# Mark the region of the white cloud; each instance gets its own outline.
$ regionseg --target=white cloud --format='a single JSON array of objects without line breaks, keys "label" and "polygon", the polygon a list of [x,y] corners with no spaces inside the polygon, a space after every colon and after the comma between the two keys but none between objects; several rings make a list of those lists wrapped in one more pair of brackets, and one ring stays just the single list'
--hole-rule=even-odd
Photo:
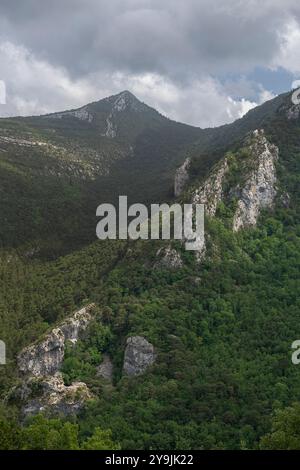
[{"label": "white cloud", "polygon": [[[298,59],[300,44],[300,13],[299,0],[225,0],[190,0],[186,2],[179,0],[118,0],[109,3],[102,0],[53,0],[50,5],[46,2],[29,1],[25,4],[13,1],[0,3],[0,80],[6,81],[7,95],[7,105],[0,104],[0,115],[37,114],[77,107],[128,88],[139,97],[173,119],[204,127],[227,123],[241,116],[254,106],[272,97],[269,91],[246,79],[251,75],[255,81],[256,67],[275,70],[282,67],[293,74],[295,79],[300,78],[300,63]],[[272,88],[271,82],[267,87]]]},{"label": "white cloud", "polygon": [[[185,83],[175,82],[157,73],[143,73],[137,74],[118,72],[112,74],[98,73],[88,75],[83,79],[71,79],[66,70],[60,67],[55,67],[44,60],[38,59],[23,46],[17,46],[8,41],[0,43],[0,57],[2,78],[7,84],[7,104],[0,107],[1,116],[14,115],[29,115],[40,114],[77,107],[127,89],[133,92],[137,97],[169,117],[189,124],[204,127],[215,126],[230,122],[242,116],[258,103],[243,98],[239,99],[233,98],[227,90],[219,81],[208,76],[203,76]],[[262,90],[258,102],[271,97],[266,90]],[[231,86],[234,92],[233,83]]]},{"label": "white cloud", "polygon": [[300,43],[300,30],[299,23],[293,18],[286,26],[284,30],[281,34],[280,48],[276,57],[271,65],[276,68],[277,67],[282,67],[296,75],[300,74],[300,63],[299,59]]},{"label": "white cloud", "polygon": [[55,67],[45,61],[36,59],[32,53],[22,46],[17,46],[7,41],[0,43],[1,78],[6,84],[6,105],[0,108],[2,115],[17,115],[39,114],[54,111],[61,108],[79,105],[89,100],[93,94],[90,84],[85,80],[80,80],[72,81],[65,70],[61,68]]},{"label": "white cloud", "polygon": [[257,102],[248,100],[243,98],[239,99],[233,98],[228,94],[226,85],[222,85],[219,81],[210,77],[204,77],[196,79],[184,84],[176,84],[169,79],[157,74],[126,75],[121,73],[113,75],[112,80],[118,89],[128,88],[141,99],[172,119],[184,122],[193,125],[203,127],[211,127],[220,125],[231,122],[241,117],[256,105],[274,97],[270,92],[261,88],[259,93]]},{"label": "white cloud", "polygon": [[300,87],[300,80],[294,80],[292,83],[292,89],[295,89]]}]

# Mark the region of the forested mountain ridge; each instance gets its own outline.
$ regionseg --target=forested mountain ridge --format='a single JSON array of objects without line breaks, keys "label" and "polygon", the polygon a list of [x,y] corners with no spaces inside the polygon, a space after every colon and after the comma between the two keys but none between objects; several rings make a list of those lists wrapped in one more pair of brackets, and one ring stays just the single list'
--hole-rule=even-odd
[{"label": "forested mountain ridge", "polygon": [[0,119],[0,187],[1,195],[0,215],[2,223],[0,229],[0,246],[20,248],[21,252],[49,258],[71,251],[94,241],[95,209],[101,202],[115,202],[120,194],[126,194],[132,202],[158,202],[173,199],[173,181],[176,168],[190,155],[195,158],[194,172],[197,177],[204,175],[234,142],[239,143],[246,133],[260,127],[273,120],[287,96],[281,96],[251,111],[243,118],[230,125],[212,129],[200,129],[171,121],[135,98],[130,92],[125,92],[85,106],[79,109],[35,117]]},{"label": "forested mountain ridge", "polygon": [[175,169],[180,162],[187,147],[200,136],[202,130],[171,121],[138,100],[128,92],[123,92],[118,95],[87,105],[80,109],[36,117],[0,119],[1,214],[0,245],[4,247],[20,247],[24,251],[52,257],[94,241],[95,209],[101,202],[115,202],[120,194],[126,194],[132,201],[147,202],[164,200],[172,196],[172,182]]},{"label": "forested mountain ridge", "polygon": [[[244,119],[224,128],[207,130],[205,142],[196,141],[189,151],[188,178],[178,200],[184,202],[195,201],[208,203],[205,255],[199,260],[179,243],[108,241],[101,241],[52,262],[30,261],[12,250],[2,250],[0,285],[1,336],[7,343],[9,365],[2,371],[1,392],[11,417],[15,411],[17,421],[8,423],[6,410],[2,412],[2,421],[6,434],[0,434],[0,448],[56,448],[50,435],[69,425],[76,437],[72,442],[64,440],[62,448],[85,447],[88,439],[106,439],[106,448],[121,447],[125,449],[236,449],[272,447],[275,437],[271,434],[273,413],[277,412],[280,421],[298,412],[297,406],[290,408],[291,403],[300,400],[300,372],[291,361],[291,343],[300,337],[299,272],[300,261],[299,200],[300,131],[299,110],[291,104],[290,95],[284,95],[248,114]],[[59,390],[79,381],[87,385],[91,395],[77,416],[54,422],[41,417],[26,422],[21,428],[18,420],[24,419],[24,404],[18,392],[25,382],[17,370],[16,361],[21,349],[32,343],[39,344],[53,329],[80,307],[91,302],[97,306],[95,319],[73,347],[66,348],[60,371],[64,382]],[[124,373],[124,359],[128,358],[128,339],[144,348],[144,356],[154,347],[155,360],[142,374],[130,376]],[[110,381],[99,373],[99,368],[109,358],[112,368]],[[44,401],[44,388],[35,383],[31,399]],[[220,191],[216,185],[216,176],[222,174],[221,181]],[[247,225],[250,207],[254,223]],[[37,442],[36,436],[42,428],[44,437]],[[52,415],[51,403],[45,413]],[[278,419],[272,429],[276,435]],[[145,338],[146,344],[133,338]],[[99,426],[104,434],[99,437]],[[252,203],[245,208],[246,200]]]}]

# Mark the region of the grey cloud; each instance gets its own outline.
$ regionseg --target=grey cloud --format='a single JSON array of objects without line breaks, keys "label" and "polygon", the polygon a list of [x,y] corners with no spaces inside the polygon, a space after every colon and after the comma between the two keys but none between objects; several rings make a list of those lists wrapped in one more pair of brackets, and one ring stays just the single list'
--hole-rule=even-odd
[{"label": "grey cloud", "polygon": [[[162,0],[52,0],[48,2],[37,0],[0,0],[0,78],[7,81],[8,105],[0,105],[0,115],[40,113],[77,106],[119,91],[124,88],[129,88],[141,98],[171,117],[194,124],[214,125],[233,120],[269,94],[259,84],[247,81],[247,73],[258,66],[284,66],[290,70],[297,71],[294,59],[297,55],[297,41],[289,45],[288,54],[283,53],[284,37],[288,24],[299,25],[300,9],[298,0]],[[239,80],[229,78],[243,75]]]},{"label": "grey cloud", "polygon": [[0,6],[1,17],[6,19],[6,25],[2,30],[2,36],[26,46],[41,58],[45,58],[54,64],[66,67],[73,76],[80,76],[103,69],[128,71],[133,73],[152,72],[160,73],[179,80],[187,79],[192,75],[225,73],[230,70],[245,71],[256,65],[268,65],[276,55],[279,45],[279,33],[284,27],[288,18],[292,15],[297,18],[299,14],[299,7],[296,1],[277,0],[264,2],[231,0],[224,1],[218,0],[164,0],[163,2],[155,0],[113,0],[109,2],[101,0],[54,0],[47,2],[32,0],[21,2],[14,0],[2,0]]}]

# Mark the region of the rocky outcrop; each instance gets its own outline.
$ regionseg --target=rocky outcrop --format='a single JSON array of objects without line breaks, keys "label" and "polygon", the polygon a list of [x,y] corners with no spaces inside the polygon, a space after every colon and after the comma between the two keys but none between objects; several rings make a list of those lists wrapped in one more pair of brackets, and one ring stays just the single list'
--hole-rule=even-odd
[{"label": "rocky outcrop", "polygon": [[22,351],[18,357],[18,366],[20,371],[25,374],[31,374],[38,377],[51,374],[57,371],[63,360],[64,354],[65,338],[62,332],[58,327],[57,329],[52,330],[42,342],[36,345],[31,346]]},{"label": "rocky outcrop", "polygon": [[81,409],[84,403],[91,395],[86,384],[82,382],[75,382],[68,386],[65,385],[59,369],[63,362],[66,343],[68,341],[75,344],[79,337],[81,332],[85,330],[93,317],[94,304],[91,304],[78,311],[68,318],[46,335],[44,339],[38,343],[25,348],[18,356],[18,364],[19,370],[25,377],[21,386],[15,389],[13,393],[19,398],[23,406],[22,410],[25,415],[37,413],[49,409],[53,413],[61,413],[65,415],[75,413]]},{"label": "rocky outcrop", "polygon": [[107,100],[110,101],[113,99],[111,110],[106,120],[106,130],[102,135],[112,139],[117,137],[118,128],[117,121],[117,115],[122,112],[126,110],[137,112],[142,111],[144,108],[143,104],[138,101],[130,92],[125,91],[116,96],[108,98]]},{"label": "rocky outcrop", "polygon": [[223,193],[223,187],[224,179],[227,173],[229,168],[227,159],[225,157],[220,163],[215,166],[210,174],[203,184],[193,193],[192,202],[196,204],[205,204],[205,213],[210,216],[214,216],[218,205],[222,201]]},{"label": "rocky outcrop", "polygon": [[287,101],[282,105],[282,109],[285,113],[288,120],[295,120],[299,119],[300,113],[300,88],[299,88],[295,90],[294,90],[292,94],[288,97]]},{"label": "rocky outcrop", "polygon": [[107,137],[112,139],[116,137],[117,133],[117,126],[113,121],[113,116],[111,113],[106,120],[106,130],[104,134],[101,134]]},{"label": "rocky outcrop", "polygon": [[125,351],[124,361],[123,368],[123,374],[129,376],[134,376],[139,375],[146,371],[146,369],[154,363],[155,359],[155,353],[153,345],[147,341],[144,337],[140,336],[132,336],[127,339],[127,343]]},{"label": "rocky outcrop", "polygon": [[35,377],[31,377],[24,382],[22,386],[13,391],[14,396],[20,400],[23,405],[22,411],[24,415],[31,415],[51,409],[51,413],[67,415],[76,413],[83,407],[86,400],[92,398],[92,396],[86,384],[82,382],[75,382],[68,386],[65,385],[61,373],[57,372],[53,376],[49,376],[41,380]]},{"label": "rocky outcrop", "polygon": [[51,375],[58,371],[62,363],[64,356],[65,345],[66,341],[76,343],[80,333],[85,330],[92,318],[92,311],[95,304],[91,304],[78,311],[71,317],[62,322],[58,327],[53,329],[42,341],[26,348],[18,355],[18,369],[24,374],[30,374],[38,377]]},{"label": "rocky outcrop", "polygon": [[231,172],[230,161],[226,157],[214,167],[211,173],[202,185],[192,194],[192,203],[205,204],[205,213],[210,216],[215,216],[218,205],[221,201],[228,202],[234,197],[237,201],[237,207],[233,219],[233,230],[237,231],[242,228],[249,226],[254,226],[262,209],[272,208],[277,191],[276,186],[276,162],[278,159],[279,149],[268,141],[263,130],[255,130],[245,143],[249,153],[245,162],[237,162],[240,167],[240,180],[237,185],[226,189],[225,186],[227,175]]},{"label": "rocky outcrop", "polygon": [[288,120],[297,120],[299,118],[300,114],[300,106],[299,104],[291,106],[286,112],[286,115]]},{"label": "rocky outcrop", "polygon": [[84,106],[84,107],[71,111],[67,111],[59,113],[55,113],[43,116],[44,118],[57,119],[62,119],[66,117],[74,117],[82,121],[86,121],[90,123],[92,122],[94,118],[93,114],[91,114],[88,108],[88,106]]},{"label": "rocky outcrop", "polygon": [[256,225],[258,217],[262,209],[272,208],[277,191],[276,186],[276,168],[275,164],[278,158],[279,151],[277,147],[269,142],[266,137],[263,130],[256,130],[253,134],[253,142],[249,148],[253,168],[248,174],[242,188],[237,188],[238,199],[237,208],[233,220],[233,230],[237,231],[242,228]]},{"label": "rocky outcrop", "polygon": [[175,174],[174,189],[174,193],[175,197],[177,197],[181,195],[189,180],[189,172],[188,172],[191,162],[190,158],[187,158],[181,166],[177,169]]},{"label": "rocky outcrop", "polygon": [[[261,210],[272,208],[277,194],[276,181],[276,163],[278,159],[279,149],[268,141],[263,130],[256,130],[245,140],[242,154],[229,154],[220,161],[212,170],[204,182],[192,192],[191,203],[196,204],[204,204],[206,216],[215,217],[219,204],[223,201],[226,205],[234,202],[237,206],[233,216],[233,232],[246,227],[255,226]],[[203,237],[198,240],[199,247],[195,253],[198,261],[202,260],[206,252],[206,241]],[[232,183],[236,177],[238,182]],[[288,196],[284,200],[288,204]],[[231,169],[234,164],[234,170]]]},{"label": "rocky outcrop", "polygon": [[158,269],[160,268],[164,268],[172,270],[180,269],[183,265],[183,262],[180,254],[174,249],[169,246],[165,248],[161,248],[157,251],[156,255],[159,259],[155,262],[154,267],[154,268]]},{"label": "rocky outcrop", "polygon": [[287,208],[291,207],[290,206],[291,199],[289,194],[286,192],[284,192],[280,197],[280,202],[282,206],[282,207]]},{"label": "rocky outcrop", "polygon": [[[218,204],[222,201],[224,194],[223,187],[225,178],[229,168],[227,158],[225,158],[217,164],[212,170],[204,182],[196,189],[192,193],[191,202],[193,205],[198,204],[203,204],[205,214],[211,217],[215,216]],[[195,251],[195,255],[197,262],[201,262],[205,256],[206,252],[206,237],[204,233],[196,242],[197,247]]]},{"label": "rocky outcrop", "polygon": [[112,362],[110,358],[107,354],[104,354],[102,363],[97,367],[97,371],[96,375],[99,377],[101,377],[110,382],[112,382],[113,374],[113,366]]},{"label": "rocky outcrop", "polygon": [[83,108],[73,111],[75,112],[70,112],[69,114],[74,116],[75,117],[80,120],[91,122],[92,122],[94,118],[92,114],[89,112],[87,107],[83,107]]}]

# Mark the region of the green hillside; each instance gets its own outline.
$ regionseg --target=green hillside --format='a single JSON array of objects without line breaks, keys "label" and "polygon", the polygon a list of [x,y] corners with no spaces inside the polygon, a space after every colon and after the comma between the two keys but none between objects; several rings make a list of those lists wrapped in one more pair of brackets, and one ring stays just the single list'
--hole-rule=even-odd
[{"label": "green hillside", "polygon": [[[0,308],[1,338],[7,343],[8,365],[1,372],[1,396],[6,405],[1,412],[0,448],[51,448],[51,443],[37,442],[35,437],[43,429],[63,429],[68,424],[76,435],[75,444],[83,448],[99,427],[105,432],[106,448],[139,449],[249,449],[272,447],[277,424],[272,417],[276,411],[280,424],[285,415],[297,416],[300,407],[287,408],[300,400],[300,371],[291,361],[291,343],[300,337],[300,289],[299,278],[300,256],[300,121],[287,119],[290,95],[284,95],[252,111],[232,125],[202,131],[169,121],[147,108],[154,124],[131,135],[126,142],[102,136],[108,151],[124,148],[134,142],[134,155],[117,158],[109,177],[111,193],[97,192],[98,180],[52,175],[41,176],[38,160],[44,158],[58,161],[59,157],[40,150],[36,154],[23,149],[20,154],[13,152],[11,144],[1,144],[1,178],[6,185],[1,198],[1,212],[5,214],[0,269]],[[55,260],[29,259],[15,247],[44,237],[63,251],[72,230],[74,246],[89,243],[89,226],[94,224],[85,206],[104,194],[112,198],[126,190],[140,201],[172,197],[171,184],[175,169],[187,154],[192,156],[190,185],[181,197],[186,202],[192,189],[200,185],[215,162],[230,156],[225,199],[218,204],[216,216],[206,218],[207,250],[201,263],[177,241],[173,246],[181,256],[182,266],[173,270],[157,264],[158,250],[166,244],[158,241],[98,241]],[[98,316],[75,346],[67,350],[62,368],[65,384],[83,380],[94,395],[77,416],[61,416],[53,423],[50,409],[45,417],[23,419],[20,398],[11,388],[22,383],[15,364],[17,355],[23,347],[41,339],[43,335],[76,309],[90,302],[96,302]],[[264,128],[266,137],[279,148],[279,159],[276,163],[277,193],[273,209],[263,210],[255,227],[232,232],[232,217],[236,195],[230,190],[242,183],[250,154],[244,140],[245,134],[257,128]],[[21,128],[58,143],[67,141],[74,131],[72,144],[82,145],[84,135],[93,150],[103,141],[92,144],[87,136],[95,131],[74,117],[42,118],[21,119],[2,121],[1,131],[11,135]],[[138,335],[144,337],[154,345],[157,352],[156,362],[142,375],[127,378],[122,372],[126,338]],[[113,365],[112,384],[97,375],[97,367],[105,355],[110,355]],[[11,215],[15,197],[25,205],[24,221]],[[50,207],[43,205],[54,189],[57,199],[52,198],[53,220]],[[100,110],[94,125],[106,126]],[[87,221],[85,239],[80,227]],[[55,130],[55,138],[51,137],[50,126]],[[60,221],[65,223],[62,238]],[[62,448],[72,448],[69,440]],[[75,227],[69,212],[74,212]],[[91,110],[101,105],[93,104]]]}]

